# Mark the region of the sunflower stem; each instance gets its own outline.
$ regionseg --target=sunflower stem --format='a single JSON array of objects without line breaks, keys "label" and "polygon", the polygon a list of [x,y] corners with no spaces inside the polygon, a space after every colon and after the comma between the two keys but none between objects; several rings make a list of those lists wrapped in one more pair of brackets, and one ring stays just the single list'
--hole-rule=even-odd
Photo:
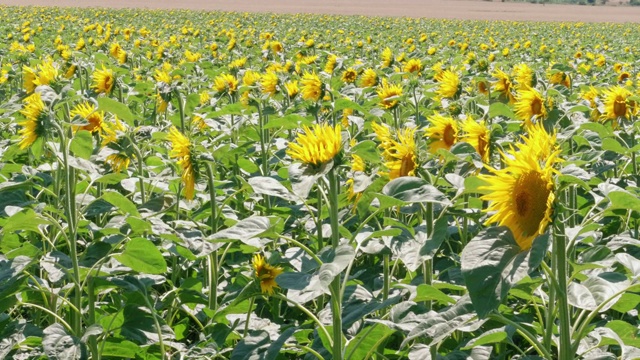
[{"label": "sunflower stem", "polygon": [[138,161],[138,171],[139,175],[138,177],[140,189],[141,197],[141,204],[145,204],[146,202],[146,198],[144,186],[144,179],[143,181],[144,173],[144,161],[141,153],[140,150],[133,140],[130,141],[131,145],[132,143],[132,148],[134,151]]},{"label": "sunflower stem", "polygon": [[[332,294],[331,299],[331,303],[333,326],[333,340],[332,353],[334,360],[342,360],[343,356],[342,337],[341,296],[340,285],[341,287],[340,276],[338,275],[333,280],[330,285],[330,289]],[[335,167],[328,172],[329,192],[328,196],[329,198],[330,222],[331,228],[331,241],[333,249],[337,248],[339,244],[339,228],[338,219],[339,215],[338,210],[338,205],[339,185]]]},{"label": "sunflower stem", "polygon": [[[433,232],[433,203],[429,202],[426,205],[425,215],[425,219],[426,231],[427,238],[430,238]],[[433,281],[433,263],[431,259],[425,261],[422,265],[423,269],[423,280],[426,285],[431,285]],[[424,304],[428,310],[432,309],[432,301],[425,301]]]},{"label": "sunflower stem", "polygon": [[559,324],[559,347],[558,360],[569,360],[574,358],[574,354],[572,354],[571,337],[570,318],[568,302],[567,285],[567,257],[566,240],[563,221],[558,221],[561,219],[557,219],[554,223],[554,247],[553,255],[556,259],[555,263],[556,267],[554,270],[557,283],[557,297]]},{"label": "sunflower stem", "polygon": [[248,309],[243,333],[243,337],[246,337],[249,329],[250,318],[252,313],[252,309],[255,301],[255,297],[251,297]]},{"label": "sunflower stem", "polygon": [[180,129],[183,134],[185,133],[185,121],[184,106],[182,102],[182,98],[179,91],[175,90],[175,92],[177,99],[179,112],[180,118]]},{"label": "sunflower stem", "polygon": [[[68,150],[67,137],[61,126],[55,121],[49,122],[55,127],[60,137],[60,144],[64,171],[63,173],[65,185],[65,211],[67,219],[67,224],[69,248],[69,253],[72,263],[72,272],[73,294],[72,303],[75,308],[81,309],[81,298],[80,273],[78,261],[77,244],[77,216],[75,198],[75,176],[74,169],[70,167],[68,159],[69,155]],[[81,324],[82,317],[81,313],[71,312],[71,326],[74,333],[77,337],[81,334],[82,322]]]},{"label": "sunflower stem", "polygon": [[[218,275],[218,256],[217,250],[208,255],[208,271],[209,269],[208,280],[209,293],[208,306],[212,311],[217,309],[217,297]],[[206,169],[208,177],[208,181],[210,200],[210,210],[211,212],[209,221],[212,235],[217,231],[217,208],[214,179],[214,165],[210,162],[206,162]]]}]

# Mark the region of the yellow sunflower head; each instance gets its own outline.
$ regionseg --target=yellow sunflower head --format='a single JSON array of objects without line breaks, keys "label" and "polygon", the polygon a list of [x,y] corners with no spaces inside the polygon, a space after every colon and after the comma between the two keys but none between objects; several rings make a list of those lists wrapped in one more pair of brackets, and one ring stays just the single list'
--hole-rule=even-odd
[{"label": "yellow sunflower head", "polygon": [[547,113],[542,95],[535,89],[531,88],[527,88],[519,91],[516,97],[515,110],[516,114],[524,123],[525,127],[529,127],[533,124],[532,119],[537,121],[547,116]]},{"label": "yellow sunflower head", "polygon": [[534,74],[532,69],[525,63],[517,64],[513,69],[513,75],[517,84],[519,89],[525,89],[533,86],[534,78]]},{"label": "yellow sunflower head", "polygon": [[553,153],[550,157],[541,161],[537,158],[535,152],[529,151],[525,148],[520,151],[511,150],[509,155],[502,154],[506,166],[499,170],[489,168],[491,175],[480,175],[480,179],[484,180],[488,185],[480,187],[480,190],[488,191],[486,195],[482,196],[482,200],[489,201],[488,212],[494,212],[492,216],[487,220],[486,224],[497,223],[510,229],[517,243],[523,251],[530,248],[534,239],[546,231],[547,227],[552,220],[555,187],[553,179],[555,158],[557,153]]},{"label": "yellow sunflower head", "polygon": [[382,67],[385,68],[391,66],[392,63],[394,59],[393,53],[389,47],[388,47],[383,50],[381,57],[382,61]]},{"label": "yellow sunflower head", "polygon": [[459,129],[457,121],[451,117],[446,117],[439,114],[436,114],[429,117],[428,119],[431,124],[428,128],[425,129],[425,136],[429,137],[431,141],[429,148],[430,153],[434,153],[439,149],[444,149],[449,150],[458,140],[458,135]]},{"label": "yellow sunflower head", "polygon": [[405,63],[404,68],[404,72],[409,73],[419,73],[422,69],[423,65],[420,59],[410,59]]},{"label": "yellow sunflower head", "polygon": [[88,124],[81,126],[75,128],[75,130],[86,130],[92,132],[99,132],[103,129],[104,125],[104,112],[100,111],[97,111],[94,104],[88,102],[84,102],[86,103],[78,104],[75,108],[70,111],[70,116],[78,116],[81,118],[86,120]]},{"label": "yellow sunflower head", "polygon": [[346,83],[354,83],[357,77],[357,73],[353,68],[349,68],[343,72],[341,79],[343,81]]},{"label": "yellow sunflower head", "polygon": [[391,109],[395,108],[398,104],[398,98],[403,95],[403,90],[401,85],[389,84],[386,79],[383,79],[381,84],[376,91],[380,99],[380,104],[383,108],[387,109]]},{"label": "yellow sunflower head", "polygon": [[45,111],[46,107],[41,97],[40,93],[36,92],[24,99],[24,106],[20,113],[25,117],[24,121],[17,123],[22,127],[19,131],[21,138],[19,145],[20,149],[25,149],[29,147],[38,139],[46,135],[46,127],[44,123],[46,115]]},{"label": "yellow sunflower head", "polygon": [[314,73],[305,72],[301,80],[302,92],[302,99],[307,100],[318,101],[323,93],[323,86],[322,82],[318,76]]},{"label": "yellow sunflower head", "polygon": [[284,86],[287,92],[288,97],[291,99],[295,98],[296,96],[299,92],[298,82],[299,81],[296,80],[285,83]]},{"label": "yellow sunflower head", "polygon": [[629,104],[628,98],[634,95],[627,89],[620,86],[615,86],[603,91],[605,108],[604,118],[607,119],[617,120],[619,118],[628,118],[633,108],[632,104]]},{"label": "yellow sunflower head", "polygon": [[491,75],[498,80],[493,83],[493,89],[507,99],[511,103],[515,101],[515,99],[511,91],[512,85],[511,81],[508,75],[499,69],[498,69]]},{"label": "yellow sunflower head", "polygon": [[178,164],[182,170],[182,174],[181,177],[185,187],[185,198],[189,200],[193,199],[195,191],[196,171],[193,160],[193,155],[191,150],[192,146],[189,139],[177,130],[177,128],[172,126],[167,137],[167,138],[171,143],[171,148],[169,156],[178,160]]},{"label": "yellow sunflower head", "polygon": [[260,77],[260,86],[263,94],[267,94],[272,96],[276,94],[278,90],[277,87],[279,81],[278,77],[275,72],[268,71]]},{"label": "yellow sunflower head", "polygon": [[242,79],[243,83],[243,85],[248,86],[254,86],[260,79],[261,78],[259,73],[255,71],[251,70],[246,70],[248,71],[245,71]]},{"label": "yellow sunflower head", "polygon": [[373,69],[369,68],[365,69],[363,73],[361,78],[360,83],[362,87],[372,87],[376,85],[377,85],[378,79],[376,72]]},{"label": "yellow sunflower head", "polygon": [[327,57],[327,61],[325,67],[324,66],[324,71],[329,74],[332,74],[335,68],[335,67],[337,60],[337,56],[333,54],[329,54]]},{"label": "yellow sunflower head", "polygon": [[320,166],[334,159],[340,152],[342,148],[342,141],[341,126],[337,124],[334,128],[327,124],[316,124],[311,128],[303,125],[303,133],[298,134],[295,142],[290,143],[287,153],[292,159],[297,160],[309,165]]},{"label": "yellow sunflower head", "polygon": [[214,83],[213,88],[218,92],[224,92],[233,93],[237,91],[238,81],[234,75],[228,74],[221,74],[214,79]]},{"label": "yellow sunflower head", "polygon": [[265,258],[259,254],[255,254],[252,260],[252,264],[255,272],[256,277],[259,282],[262,293],[265,293],[269,295],[273,295],[275,288],[279,287],[276,282],[276,277],[280,275],[283,271],[282,267],[273,266],[266,262]]},{"label": "yellow sunflower head", "polygon": [[115,77],[111,69],[106,69],[103,65],[101,70],[95,70],[92,76],[93,80],[93,88],[98,94],[103,93],[107,95],[111,93],[114,87],[115,81]]},{"label": "yellow sunflower head", "polygon": [[461,128],[464,133],[461,137],[461,140],[466,142],[474,147],[484,163],[488,163],[489,159],[489,155],[490,133],[486,126],[484,120],[479,123],[474,120],[469,116],[464,123],[463,121]]},{"label": "yellow sunflower head", "polygon": [[459,93],[460,89],[460,79],[458,75],[454,72],[450,70],[444,70],[439,76],[440,87],[437,91],[438,95],[443,98],[453,98]]}]

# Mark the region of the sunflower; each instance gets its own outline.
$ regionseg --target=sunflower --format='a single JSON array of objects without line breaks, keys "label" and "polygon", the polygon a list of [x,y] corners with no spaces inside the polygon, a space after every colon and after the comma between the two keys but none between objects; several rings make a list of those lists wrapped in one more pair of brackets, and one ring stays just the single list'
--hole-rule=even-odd
[{"label": "sunflower", "polygon": [[279,80],[275,72],[268,71],[260,77],[260,85],[263,94],[267,94],[273,97],[277,92],[277,87]]},{"label": "sunflower", "polygon": [[380,105],[386,109],[391,109],[398,105],[398,97],[402,96],[403,91],[401,85],[390,85],[385,78],[383,79],[381,84],[376,91],[380,99]]},{"label": "sunflower", "polygon": [[549,75],[549,82],[554,85],[561,85],[567,88],[571,86],[571,80],[569,76],[565,73],[560,71],[556,71],[558,72],[554,72]]},{"label": "sunflower", "polygon": [[410,59],[405,63],[404,68],[404,72],[409,73],[419,73],[422,69],[423,65],[420,59]]},{"label": "sunflower", "polygon": [[489,148],[490,134],[484,121],[478,122],[469,117],[462,123],[461,128],[465,134],[461,136],[461,140],[466,142],[474,147],[484,163],[489,163]]},{"label": "sunflower", "polygon": [[[391,180],[401,177],[415,175],[415,170],[417,167],[417,150],[415,140],[415,136],[416,128],[405,128],[397,131],[396,135],[397,140],[391,137],[390,130],[383,125],[376,124],[378,139],[381,143],[379,146],[383,151],[382,156],[385,161],[384,165],[390,172],[381,174],[388,175]],[[384,131],[380,128],[386,128]]]},{"label": "sunflower", "polygon": [[429,152],[434,153],[439,149],[445,149],[449,150],[458,140],[458,134],[459,130],[457,121],[451,117],[446,117],[439,114],[434,114],[427,119],[431,122],[431,126],[425,129],[425,136],[429,137],[432,141],[429,147]]},{"label": "sunflower", "polygon": [[40,93],[36,92],[24,99],[24,108],[19,112],[25,117],[24,121],[18,123],[22,128],[19,132],[22,138],[19,144],[20,149],[25,149],[30,146],[39,138],[45,135],[46,128],[44,124],[45,116],[45,105],[41,97]]},{"label": "sunflower", "polygon": [[552,159],[549,161],[558,162],[562,161],[554,154],[560,153],[560,149],[556,142],[557,136],[555,132],[551,133],[548,133],[541,122],[529,127],[526,135],[521,135],[522,142],[515,145],[519,152],[532,152],[534,157],[539,161],[542,161],[546,159]]},{"label": "sunflower", "polygon": [[108,95],[112,92],[115,82],[115,78],[112,69],[106,69],[103,64],[102,70],[97,70],[92,74],[93,82],[93,88],[98,94],[103,93]]},{"label": "sunflower", "polygon": [[[491,202],[487,211],[496,211],[484,224],[497,223],[510,229],[517,243],[522,250],[526,250],[530,248],[534,239],[545,231],[550,222],[553,211],[553,203],[555,199],[553,175],[555,171],[553,168],[558,152],[551,153],[549,157],[540,161],[534,151],[526,151],[529,147],[523,147],[523,151],[510,150],[509,155],[502,154],[506,167],[499,170],[488,167],[492,174],[478,176],[488,184],[478,188],[489,192],[480,199]],[[532,144],[537,141],[531,140]]]},{"label": "sunflower", "polygon": [[497,81],[493,83],[493,89],[507,99],[511,104],[516,100],[511,91],[512,85],[510,78],[507,74],[500,70],[497,70],[491,75],[497,79]]},{"label": "sunflower", "polygon": [[343,72],[341,79],[343,81],[346,83],[354,83],[357,77],[357,73],[353,68],[349,68]]},{"label": "sunflower", "polygon": [[228,74],[221,74],[214,79],[214,83],[213,88],[218,92],[224,92],[233,93],[237,91],[238,81],[234,75]]},{"label": "sunflower", "polygon": [[245,71],[242,79],[243,85],[248,86],[254,86],[260,79],[260,74],[257,72],[252,70],[249,70]]},{"label": "sunflower", "polygon": [[74,127],[76,131],[81,130],[85,130],[94,133],[98,132],[99,133],[103,132],[104,126],[104,112],[100,111],[97,111],[94,104],[87,102],[77,105],[74,109],[70,111],[70,116],[77,116],[88,121],[88,124],[81,126]]},{"label": "sunflower", "polygon": [[295,81],[291,81],[284,84],[284,86],[287,92],[288,97],[291,99],[295,98],[296,96],[299,92],[298,82],[296,79]]},{"label": "sunflower", "polygon": [[295,142],[290,143],[287,153],[291,158],[313,166],[320,166],[332,160],[342,149],[342,141],[341,126],[337,124],[334,128],[327,124],[316,124],[311,128],[303,126],[303,133],[298,134]]},{"label": "sunflower", "polygon": [[125,170],[129,167],[131,161],[130,157],[123,153],[119,152],[108,155],[105,160],[107,164],[109,164],[113,171],[119,173]]},{"label": "sunflower", "polygon": [[166,70],[162,69],[157,69],[155,70],[154,79],[158,82],[162,82],[167,84],[171,84],[172,80],[171,76]]},{"label": "sunflower", "polygon": [[532,119],[537,120],[544,118],[547,114],[542,96],[536,89],[528,88],[518,92],[516,99],[515,108],[516,115],[524,122],[525,127],[529,127],[533,124]]},{"label": "sunflower", "polygon": [[439,76],[440,87],[437,92],[440,97],[445,98],[454,98],[458,93],[460,89],[460,80],[458,75],[454,72],[450,70],[444,70]]},{"label": "sunflower", "polygon": [[283,271],[282,267],[273,266],[267,263],[264,257],[259,254],[255,254],[252,260],[252,264],[255,271],[255,277],[259,280],[261,291],[269,295],[273,295],[274,289],[279,287],[275,281],[276,277],[280,275]]},{"label": "sunflower", "polygon": [[369,68],[365,69],[363,73],[361,78],[360,83],[362,87],[372,87],[376,85],[377,85],[378,79],[376,72],[373,69]]},{"label": "sunflower", "polygon": [[302,99],[307,100],[318,101],[323,91],[322,86],[322,82],[319,78],[315,73],[311,73],[305,72],[303,76],[301,81],[302,91]]},{"label": "sunflower", "polygon": [[324,71],[329,74],[332,74],[335,68],[335,67],[337,60],[337,56],[333,54],[329,54],[327,57],[327,61],[325,67],[324,66]]},{"label": "sunflower", "polygon": [[534,85],[534,74],[532,69],[525,63],[517,64],[513,69],[513,75],[517,84],[519,89],[526,89]]},{"label": "sunflower", "polygon": [[621,71],[623,72],[620,72],[617,78],[617,81],[620,83],[625,82],[631,76],[629,72],[625,71]]},{"label": "sunflower", "polygon": [[388,47],[383,50],[381,57],[382,61],[382,68],[390,67],[394,59],[393,54],[393,53],[389,47]]},{"label": "sunflower", "polygon": [[28,93],[32,93],[38,85],[39,86],[49,85],[55,81],[58,76],[58,70],[53,64],[52,60],[42,62],[44,63],[37,65],[35,69],[25,66],[23,67],[24,75],[24,86]]},{"label": "sunflower", "polygon": [[619,118],[628,118],[633,107],[628,102],[628,98],[633,95],[628,89],[620,86],[615,86],[603,91],[605,110],[604,118],[607,119],[615,120]]},{"label": "sunflower", "polygon": [[182,173],[181,177],[185,187],[185,197],[189,200],[193,199],[195,190],[196,170],[193,162],[193,158],[191,150],[192,146],[188,138],[179,132],[176,127],[172,126],[167,137],[167,139],[171,142],[172,146],[169,155],[172,158],[178,158],[178,164],[182,169]]}]

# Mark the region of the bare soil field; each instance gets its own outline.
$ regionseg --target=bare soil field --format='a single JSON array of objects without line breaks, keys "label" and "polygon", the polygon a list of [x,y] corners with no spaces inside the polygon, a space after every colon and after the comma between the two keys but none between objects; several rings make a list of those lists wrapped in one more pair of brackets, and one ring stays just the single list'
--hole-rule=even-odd
[{"label": "bare soil field", "polygon": [[[0,0],[0,4],[9,5],[29,5],[75,7],[145,8],[150,9],[177,9],[214,10],[248,12],[305,13],[381,16],[401,16],[435,18],[487,20],[542,21],[622,22],[640,22],[640,7],[622,6],[591,6],[523,3],[471,0],[327,0],[320,1],[304,0],[98,0]],[[615,5],[621,3],[614,0]]]}]

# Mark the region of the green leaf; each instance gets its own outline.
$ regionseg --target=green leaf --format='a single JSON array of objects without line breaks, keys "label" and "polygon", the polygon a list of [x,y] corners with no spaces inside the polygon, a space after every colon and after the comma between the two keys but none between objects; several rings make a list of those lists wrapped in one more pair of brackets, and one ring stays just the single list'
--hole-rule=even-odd
[{"label": "green leaf", "polygon": [[490,104],[489,113],[489,117],[492,118],[499,116],[506,117],[504,118],[511,119],[516,119],[516,116],[511,107],[506,104],[498,102],[497,102]]},{"label": "green leaf", "polygon": [[383,324],[378,323],[364,328],[354,337],[350,339],[346,347],[344,360],[369,359],[373,353],[377,351],[378,347],[385,342],[388,337],[392,335],[395,331]]},{"label": "green leaf", "polygon": [[417,288],[417,296],[411,301],[417,302],[432,301],[436,301],[444,305],[454,304],[456,300],[447,295],[443,292],[437,289],[431,285],[425,284],[420,284]]},{"label": "green leaf", "polygon": [[377,145],[374,141],[370,140],[365,140],[360,142],[351,148],[351,153],[357,155],[362,158],[366,162],[376,164],[380,162],[380,156],[376,149]]},{"label": "green leaf", "polygon": [[328,261],[321,265],[317,275],[319,281],[318,285],[327,293],[329,293],[329,286],[333,279],[341,273],[351,262],[355,256],[355,252],[352,246],[348,244],[344,244],[338,246],[335,250],[331,249],[322,255],[323,258],[328,257]]},{"label": "green leaf", "polygon": [[[121,335],[125,338],[141,345],[150,345],[157,344],[160,338],[159,333],[164,340],[173,340],[175,337],[172,329],[164,323],[164,319],[156,317],[155,320],[149,309],[135,305],[127,304],[124,308],[123,313],[124,321],[120,329]],[[157,329],[155,321],[159,321],[160,329]]]},{"label": "green leaf", "polygon": [[602,140],[602,144],[601,146],[603,150],[613,151],[614,152],[621,155],[625,155],[628,151],[628,149],[623,146],[614,138],[606,138]]},{"label": "green leaf", "polygon": [[74,136],[71,142],[70,146],[70,150],[77,156],[84,159],[89,159],[94,149],[93,142],[93,138],[90,132],[85,130],[79,130]]},{"label": "green leaf", "polygon": [[449,201],[444,194],[421,178],[407,176],[394,179],[384,186],[382,193],[384,194],[408,203],[421,202],[449,203]]},{"label": "green leaf", "polygon": [[282,333],[277,340],[272,342],[270,346],[268,347],[267,352],[264,358],[266,360],[276,360],[278,357],[283,346],[287,339],[289,339],[297,329],[296,327],[290,327]]},{"label": "green leaf", "polygon": [[595,122],[588,122],[580,125],[580,129],[584,130],[588,130],[596,133],[603,139],[608,137],[612,137],[615,135],[614,134],[611,128]]},{"label": "green leaf", "polygon": [[623,341],[624,345],[636,347],[640,347],[640,340],[638,337],[638,331],[637,327],[624,321],[620,320],[611,320],[604,326],[614,331],[620,338]]},{"label": "green leaf", "polygon": [[129,108],[125,105],[116,100],[106,97],[98,97],[98,110],[99,110],[111,113],[115,115],[120,119],[126,122],[129,126],[134,126],[135,116],[131,112]]},{"label": "green leaf", "polygon": [[309,126],[313,122],[298,114],[290,114],[283,117],[273,118],[270,117],[264,127],[265,129],[280,128],[287,130],[292,130],[300,128],[303,124]]},{"label": "green leaf", "polygon": [[33,210],[29,209],[25,209],[14,214],[8,218],[2,227],[2,232],[5,234],[9,234],[18,231],[32,231],[40,234],[41,232],[39,225],[47,225],[51,223],[34,212]]},{"label": "green leaf", "polygon": [[142,238],[133,238],[125,245],[125,249],[122,254],[114,256],[119,262],[137,272],[145,274],[162,274],[166,272],[167,268],[165,260],[159,249],[149,240]]},{"label": "green leaf", "polygon": [[627,192],[619,191],[613,191],[609,192],[607,196],[611,202],[609,209],[613,210],[616,209],[632,210],[640,213],[640,200],[638,197],[631,194]]},{"label": "green leaf", "polygon": [[114,191],[108,191],[103,194],[102,199],[108,202],[122,211],[126,214],[135,215],[133,216],[141,217],[136,207],[136,205],[123,195],[118,192]]},{"label": "green leaf", "polygon": [[185,116],[189,117],[193,114],[194,110],[200,103],[200,97],[198,93],[192,93],[187,96],[185,102]]},{"label": "green leaf", "polygon": [[546,253],[548,238],[547,234],[538,237],[534,240],[531,250],[523,251],[516,242],[510,230],[505,227],[490,227],[480,233],[467,244],[461,255],[461,270],[475,309],[480,318],[484,318],[499,305],[513,285],[522,279],[541,263]]},{"label": "green leaf", "polygon": [[44,329],[42,343],[44,351],[48,358],[57,359],[83,359],[87,358],[87,350],[84,344],[81,343],[79,339],[68,334],[65,329],[61,324],[56,323]]},{"label": "green leaf", "polygon": [[345,98],[340,98],[335,101],[334,108],[334,112],[340,111],[346,109],[352,109],[364,114],[368,114],[367,113],[362,106],[356,103],[349,99]]},{"label": "green leaf", "polygon": [[101,356],[106,357],[124,358],[128,359],[131,358],[135,358],[141,349],[138,345],[132,342],[122,339],[109,337],[104,340],[102,347]]},{"label": "green leaf", "polygon": [[507,339],[508,334],[505,330],[505,327],[490,330],[482,334],[471,341],[464,347],[460,350],[469,350],[474,348],[480,346],[497,343],[500,343]]},{"label": "green leaf", "polygon": [[237,163],[240,168],[245,171],[249,173],[255,173],[259,171],[259,167],[252,161],[248,159],[244,158],[238,158]]},{"label": "green leaf", "polygon": [[207,240],[220,241],[239,240],[250,245],[253,245],[247,241],[267,231],[271,226],[269,218],[261,216],[253,216],[240,221],[234,225],[226,229],[220,231],[208,237]]},{"label": "green leaf", "polygon": [[269,346],[270,340],[269,333],[263,330],[252,331],[239,342],[235,346],[230,356],[230,360],[242,360],[261,359],[263,354]]},{"label": "green leaf", "polygon": [[289,191],[285,186],[275,179],[270,177],[259,176],[257,177],[253,177],[248,180],[249,185],[251,185],[255,192],[258,194],[277,197],[289,201],[296,201],[296,196]]}]

